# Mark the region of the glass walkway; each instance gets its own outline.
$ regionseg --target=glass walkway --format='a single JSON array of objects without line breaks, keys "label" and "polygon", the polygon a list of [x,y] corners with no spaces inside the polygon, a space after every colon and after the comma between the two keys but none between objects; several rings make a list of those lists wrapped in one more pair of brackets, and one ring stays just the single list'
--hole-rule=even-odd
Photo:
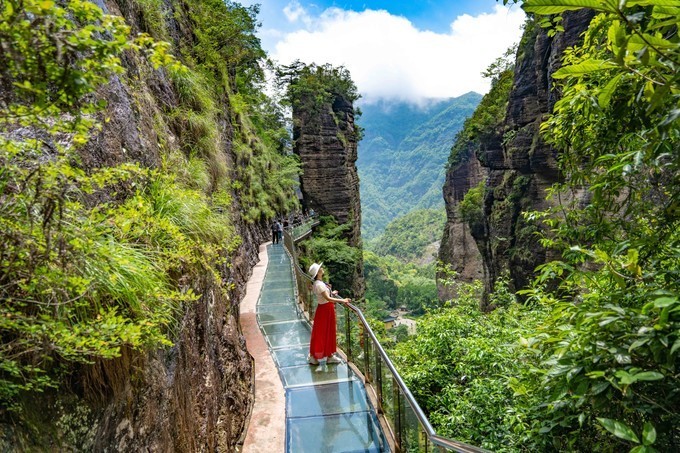
[{"label": "glass walkway", "polygon": [[286,451],[290,453],[319,452],[382,452],[390,450],[374,410],[367,397],[364,384],[346,363],[328,364],[326,371],[317,371],[317,367],[306,364],[311,328],[296,303],[296,288],[291,261],[282,244],[267,247],[268,263],[256,309],[257,320],[279,373],[285,392]]}]

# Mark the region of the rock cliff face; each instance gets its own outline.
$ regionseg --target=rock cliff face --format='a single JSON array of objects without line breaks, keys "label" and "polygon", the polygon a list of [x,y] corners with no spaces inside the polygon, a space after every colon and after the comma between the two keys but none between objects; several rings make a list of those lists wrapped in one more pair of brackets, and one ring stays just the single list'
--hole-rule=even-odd
[{"label": "rock cliff face", "polygon": [[[462,219],[457,207],[467,192],[487,178],[488,171],[475,157],[473,148],[469,145],[461,159],[461,164],[453,167],[448,171],[443,189],[447,218],[439,251],[439,260],[450,265],[460,279],[467,282],[482,279],[484,263],[468,223]],[[455,290],[450,286],[445,285],[440,282],[445,275],[438,275],[438,293],[440,300],[447,300],[455,297]]]},{"label": "rock cliff face", "polygon": [[[567,47],[575,45],[593,17],[590,11],[581,11],[564,15],[564,31],[551,38],[537,26],[528,27],[520,45],[515,66],[513,87],[510,92],[505,120],[502,130],[488,133],[476,155],[469,153],[464,161],[449,172],[444,190],[447,206],[448,220],[439,257],[450,263],[468,279],[482,274],[486,295],[490,292],[499,277],[507,275],[512,291],[528,285],[536,266],[550,259],[535,237],[536,227],[526,222],[521,213],[527,211],[545,209],[548,205],[545,199],[546,189],[558,180],[559,175],[555,152],[538,136],[539,127],[545,115],[550,113],[559,95],[552,87],[552,74],[560,67],[562,54]],[[472,258],[478,255],[470,249],[470,236],[455,214],[462,196],[478,178],[483,178],[487,173],[483,206],[483,222],[471,231],[481,260]]]},{"label": "rock cliff face", "polygon": [[[315,111],[295,109],[293,113],[294,127],[294,152],[300,156],[303,172],[300,178],[303,203],[307,209],[312,209],[319,214],[332,216],[341,224],[351,224],[347,237],[350,246],[361,248],[361,211],[358,173],[356,168],[357,152],[357,134],[355,129],[353,104],[340,95],[336,95],[332,101],[319,106]],[[352,292],[355,298],[362,297],[365,290],[365,285],[362,272],[363,265],[361,259],[355,267]]]},{"label": "rock cliff face", "polygon": [[[263,227],[249,226],[239,221],[239,205],[233,205],[238,232],[244,240],[220,271],[221,282],[207,275],[189,283],[201,297],[198,301],[188,306],[178,326],[173,349],[134,358],[138,364],[122,362],[120,376],[105,376],[105,381],[114,391],[105,396],[101,412],[93,413],[93,448],[97,451],[234,451],[244,429],[252,402],[252,360],[247,351],[238,320],[238,305],[245,291],[245,284],[256,261],[258,245],[265,237]],[[114,79],[101,94],[108,102],[108,122],[83,153],[85,164],[90,167],[108,165],[127,160],[135,160],[149,166],[157,166],[160,160],[160,147],[180,147],[182,130],[175,123],[158,120],[179,103],[173,84],[159,71],[154,71],[130,58],[125,62],[130,76],[125,80]],[[166,24],[173,40],[192,40],[190,22],[179,5],[168,0],[163,6],[173,13]],[[133,28],[141,27],[131,3],[125,0],[110,1],[104,5],[110,13],[122,15]],[[233,167],[228,105],[223,105],[225,117],[221,118],[220,142],[229,167]],[[94,366],[85,376],[96,374],[105,369]],[[112,154],[111,150],[124,150],[122,155]],[[228,283],[232,289],[225,292]]]},{"label": "rock cliff face", "polygon": [[[107,381],[116,391],[107,398],[102,412],[93,416],[94,430],[92,447],[94,451],[234,451],[241,436],[252,402],[252,363],[239,329],[236,305],[242,296],[242,289],[223,295],[220,287],[207,277],[203,284],[201,299],[187,309],[180,324],[174,347],[170,350],[135,358],[139,362],[128,369],[121,368],[121,376],[107,376]],[[233,276],[238,288],[243,288],[247,262],[243,262],[238,275]],[[99,368],[95,367],[89,373],[97,373]]]},{"label": "rock cliff face", "polygon": [[[46,431],[23,433],[13,427],[0,427],[0,449],[99,451],[235,451],[246,425],[253,399],[253,367],[238,321],[238,305],[244,294],[246,282],[257,259],[258,245],[265,240],[266,227],[241,222],[239,212],[242,208],[235,202],[232,209],[240,244],[226,259],[217,279],[211,274],[195,277],[183,284],[201,296],[199,300],[187,305],[171,339],[175,345],[170,349],[144,354],[126,351],[117,359],[84,367],[69,386],[73,392],[48,392],[38,401],[28,402],[35,410],[35,426],[46,426]],[[148,167],[159,166],[162,149],[179,149],[182,131],[178,124],[168,120],[167,112],[178,104],[178,96],[170,80],[130,54],[125,57],[127,75],[113,78],[97,95],[108,101],[103,128],[80,153],[85,168],[105,167],[127,161],[136,161]],[[161,2],[168,11],[168,34],[175,40],[192,40],[192,32],[185,26],[190,22],[177,2]],[[95,1],[106,13],[122,15],[135,31],[141,29],[134,2],[124,0]],[[226,99],[221,107],[224,116],[220,120],[221,151],[229,164],[235,160],[231,152],[231,126]]]}]

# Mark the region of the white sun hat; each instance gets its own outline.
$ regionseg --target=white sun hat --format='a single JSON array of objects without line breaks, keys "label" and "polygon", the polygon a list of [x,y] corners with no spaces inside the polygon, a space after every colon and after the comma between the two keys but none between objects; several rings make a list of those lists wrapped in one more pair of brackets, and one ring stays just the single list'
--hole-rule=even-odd
[{"label": "white sun hat", "polygon": [[323,263],[313,263],[310,267],[308,271],[308,275],[313,279],[315,279]]}]

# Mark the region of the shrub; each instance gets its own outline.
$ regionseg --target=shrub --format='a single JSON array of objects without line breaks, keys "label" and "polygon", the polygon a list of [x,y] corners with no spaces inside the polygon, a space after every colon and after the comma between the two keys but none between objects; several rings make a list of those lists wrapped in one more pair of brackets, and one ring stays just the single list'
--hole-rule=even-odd
[{"label": "shrub", "polygon": [[525,370],[536,363],[532,350],[523,345],[523,339],[530,335],[543,316],[543,311],[535,308],[531,309],[518,304],[511,304],[487,314],[480,312],[478,301],[481,290],[481,283],[468,284],[459,282],[459,297],[447,306],[433,311],[418,319],[416,334],[396,346],[391,354],[400,373],[439,434],[496,451],[530,450],[535,448],[530,433],[531,420],[525,417],[533,403],[532,396],[515,388],[517,382],[526,383]]},{"label": "shrub", "polygon": [[483,227],[484,218],[483,205],[485,186],[485,182],[481,181],[477,186],[470,188],[458,205],[459,214],[462,220],[467,223],[471,230],[476,231]]}]

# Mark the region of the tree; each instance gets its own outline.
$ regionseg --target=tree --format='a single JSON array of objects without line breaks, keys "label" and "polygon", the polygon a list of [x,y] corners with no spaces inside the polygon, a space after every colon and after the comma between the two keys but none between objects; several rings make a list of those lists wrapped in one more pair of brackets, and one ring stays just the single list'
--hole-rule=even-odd
[{"label": "tree", "polygon": [[522,335],[533,330],[543,315],[540,310],[515,304],[499,308],[490,313],[482,313],[478,304],[482,284],[476,284],[459,283],[459,297],[442,308],[434,310],[419,318],[416,333],[394,347],[390,354],[400,374],[439,434],[495,451],[540,451],[529,434],[523,408],[534,403],[532,395],[522,391],[521,387],[508,384],[513,382],[524,383],[523,369],[536,364],[531,351],[520,346]]},{"label": "tree", "polygon": [[[298,60],[289,65],[279,67],[276,71],[276,82],[278,87],[285,90],[285,100],[294,108],[302,108],[306,111],[315,112],[323,106],[333,102],[336,97],[343,97],[348,103],[353,103],[358,100],[360,96],[348,70],[344,66],[335,67],[329,64],[319,66],[315,64],[306,65]],[[361,115],[357,110],[355,116]]]}]

